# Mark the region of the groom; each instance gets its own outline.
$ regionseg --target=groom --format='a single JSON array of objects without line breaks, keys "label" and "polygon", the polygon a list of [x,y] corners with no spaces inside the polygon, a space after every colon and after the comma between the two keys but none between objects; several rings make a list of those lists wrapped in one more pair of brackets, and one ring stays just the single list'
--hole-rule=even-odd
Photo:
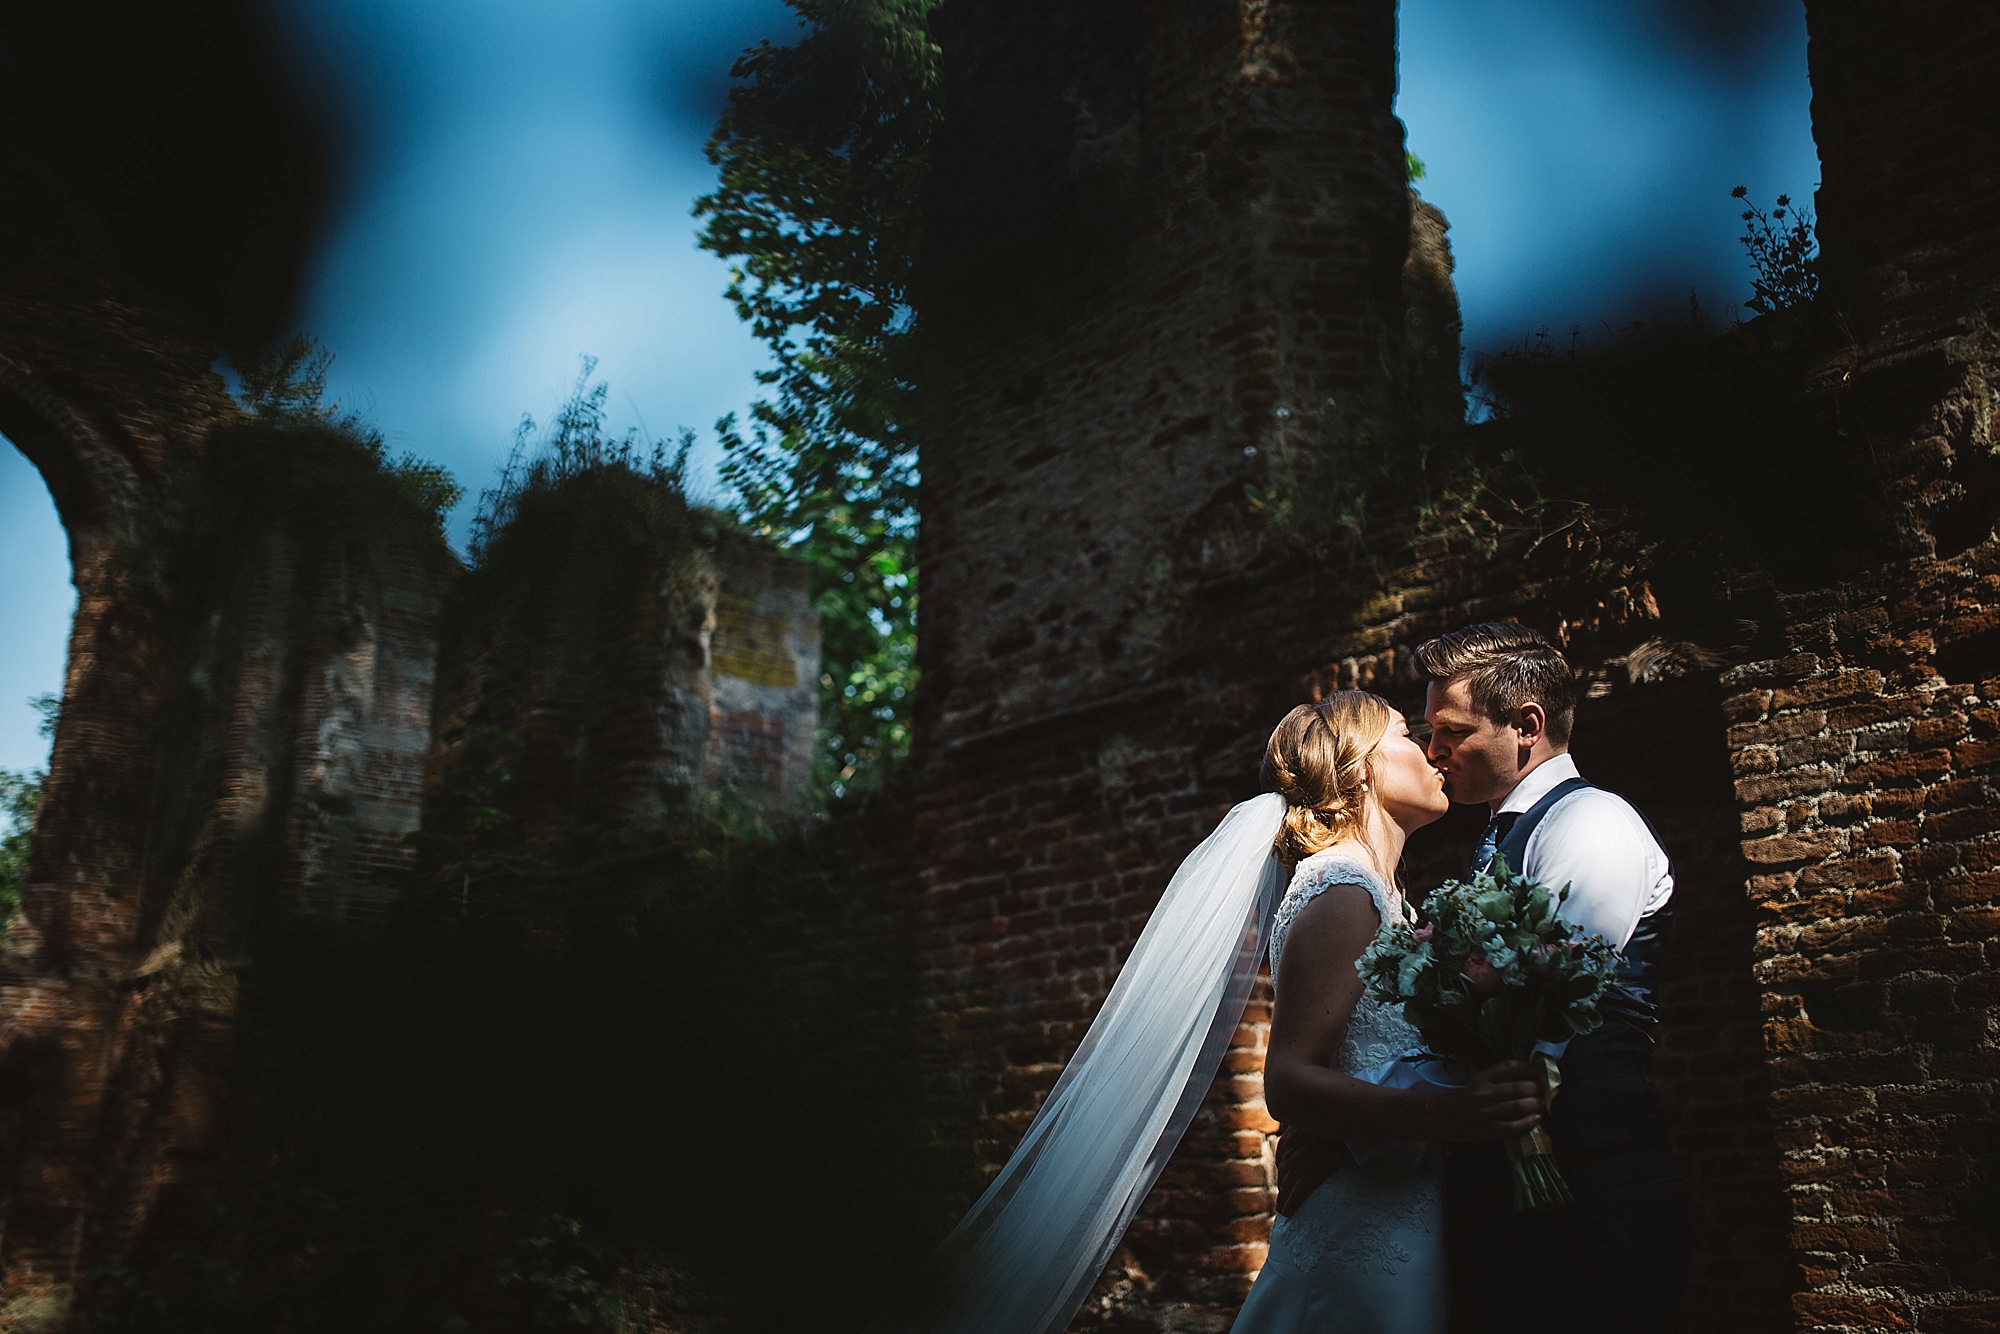
[{"label": "groom", "polygon": [[1452,800],[1487,805],[1492,815],[1473,859],[1475,874],[1501,856],[1511,868],[1550,888],[1571,887],[1561,915],[1621,948],[1617,987],[1607,997],[1602,1027],[1570,1041],[1560,1057],[1561,1085],[1544,1121],[1576,1203],[1527,1213],[1513,1211],[1503,1151],[1495,1144],[1454,1146],[1447,1164],[1447,1219],[1455,1331],[1676,1331],[1690,1254],[1688,1193],[1670,1149],[1646,1070],[1655,1026],[1651,1001],[1674,888],[1669,859],[1644,817],[1622,798],[1585,782],[1567,751],[1575,701],[1575,680],[1563,656],[1539,634],[1515,622],[1473,625],[1424,643],[1415,656],[1429,682],[1425,715],[1432,728],[1430,755]]}]

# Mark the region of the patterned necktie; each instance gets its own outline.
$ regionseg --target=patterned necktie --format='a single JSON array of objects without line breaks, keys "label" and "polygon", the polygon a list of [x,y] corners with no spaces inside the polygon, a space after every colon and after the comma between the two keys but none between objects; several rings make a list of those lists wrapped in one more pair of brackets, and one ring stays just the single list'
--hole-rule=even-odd
[{"label": "patterned necktie", "polygon": [[1519,818],[1519,812],[1501,811],[1492,816],[1473,855],[1470,872],[1475,876],[1486,872],[1496,857],[1498,845]]}]

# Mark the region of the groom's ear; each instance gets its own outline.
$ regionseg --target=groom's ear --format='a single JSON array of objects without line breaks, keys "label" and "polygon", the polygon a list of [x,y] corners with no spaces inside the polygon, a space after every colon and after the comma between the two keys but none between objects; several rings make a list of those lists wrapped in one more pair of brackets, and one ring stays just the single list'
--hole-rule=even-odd
[{"label": "groom's ear", "polygon": [[1520,737],[1520,744],[1526,748],[1531,748],[1547,734],[1547,714],[1539,703],[1527,701],[1516,708],[1513,723]]}]

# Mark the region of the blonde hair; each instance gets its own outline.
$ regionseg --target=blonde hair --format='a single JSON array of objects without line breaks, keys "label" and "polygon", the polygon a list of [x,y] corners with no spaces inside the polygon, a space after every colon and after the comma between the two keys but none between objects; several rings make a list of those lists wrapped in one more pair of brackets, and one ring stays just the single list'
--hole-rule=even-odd
[{"label": "blonde hair", "polygon": [[1367,762],[1391,723],[1392,707],[1373,693],[1352,690],[1335,692],[1315,702],[1294,708],[1275,728],[1268,741],[1260,777],[1266,789],[1284,796],[1290,805],[1273,847],[1277,856],[1288,866],[1359,833],[1367,778]]}]

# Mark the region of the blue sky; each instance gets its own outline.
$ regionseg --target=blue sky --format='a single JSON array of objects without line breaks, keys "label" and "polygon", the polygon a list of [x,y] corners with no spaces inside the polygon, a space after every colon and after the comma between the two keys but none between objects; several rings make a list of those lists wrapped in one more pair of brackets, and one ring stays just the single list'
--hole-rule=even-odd
[{"label": "blue sky", "polygon": [[[303,301],[299,323],[336,351],[332,392],[374,421],[392,445],[445,463],[474,496],[491,481],[523,411],[545,418],[566,394],[587,352],[611,386],[614,423],[665,436],[686,425],[701,431],[754,397],[762,354],[721,296],[725,266],[694,248],[690,204],[713,180],[700,148],[720,106],[732,55],[764,36],[786,41],[796,22],[779,0],[266,0],[297,72],[349,142],[352,166]],[[1713,320],[1727,320],[1748,289],[1731,187],[1806,195],[1819,180],[1809,121],[1802,6],[1774,0],[1404,0],[1399,111],[1429,175],[1419,186],[1450,218],[1469,348],[1493,351],[1538,329],[1623,325],[1661,310],[1683,315],[1691,284]],[[47,755],[27,697],[59,689],[72,599],[64,540],[41,479],[15,450],[0,448],[0,619],[11,630],[0,656],[0,767],[29,768]],[[462,541],[472,499],[451,525]]]},{"label": "blue sky", "polygon": [[1810,124],[1803,7],[1769,0],[1669,0],[1580,3],[1575,0],[1405,0],[1400,13],[1401,82],[1398,104],[1411,147],[1428,169],[1418,188],[1449,218],[1468,349],[1494,352],[1544,326],[1562,338],[1579,323],[1586,334],[1662,314],[1685,319],[1691,286],[1711,323],[1730,321],[1749,289],[1733,187],[1744,184],[1765,205],[1779,192],[1809,198],[1820,177]]}]

